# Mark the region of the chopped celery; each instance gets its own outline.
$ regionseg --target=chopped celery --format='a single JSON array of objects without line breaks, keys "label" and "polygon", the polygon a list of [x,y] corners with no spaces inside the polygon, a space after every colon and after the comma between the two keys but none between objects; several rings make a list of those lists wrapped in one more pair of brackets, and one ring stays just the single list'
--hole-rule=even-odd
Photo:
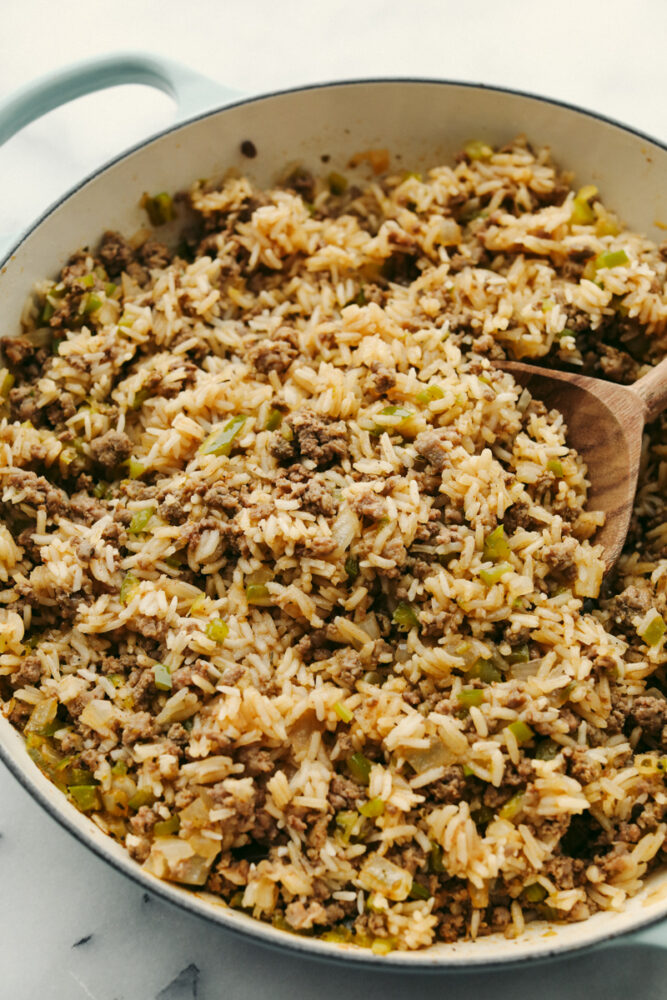
[{"label": "chopped celery", "polygon": [[341,832],[342,838],[344,843],[349,843],[353,837],[358,837],[362,832],[364,824],[364,819],[360,816],[358,812],[350,810],[343,810],[336,813],[335,820],[336,825]]},{"label": "chopped celery", "polygon": [[413,880],[409,893],[409,898],[413,900],[427,900],[431,898],[431,894],[427,887],[418,882]]},{"label": "chopped celery", "polygon": [[436,874],[440,874],[444,872],[443,853],[442,848],[437,842],[431,842],[431,847],[428,858],[428,868],[431,873]]},{"label": "chopped celery", "polygon": [[150,221],[153,226],[161,226],[175,218],[175,212],[172,197],[166,192],[160,192],[154,196],[144,195],[141,201],[141,206],[145,209]]},{"label": "chopped celery", "polygon": [[526,643],[513,648],[512,651],[507,658],[508,664],[513,664],[527,662],[530,660],[530,650],[528,644]]},{"label": "chopped celery", "polygon": [[647,775],[664,774],[667,770],[667,757],[657,758],[648,754],[642,754],[634,756],[634,765],[638,772],[643,775]]},{"label": "chopped celery", "polygon": [[133,795],[129,798],[128,803],[129,808],[136,811],[144,805],[152,805],[156,798],[150,790],[142,788],[137,788]]},{"label": "chopped celery", "polygon": [[562,749],[560,745],[550,738],[548,738],[541,741],[537,746],[535,753],[535,758],[541,760],[548,761],[554,759]]},{"label": "chopped celery", "polygon": [[378,797],[374,797],[361,805],[359,808],[359,812],[366,818],[376,818],[382,815],[385,809],[385,804],[384,800]]},{"label": "chopped celery", "polygon": [[544,901],[548,894],[547,890],[539,883],[532,883],[525,887],[522,894],[525,901],[529,903],[539,903]]},{"label": "chopped celery", "polygon": [[347,723],[351,722],[353,718],[353,713],[340,701],[336,701],[333,706],[335,712],[342,722]]},{"label": "chopped celery", "polygon": [[178,814],[174,814],[164,821],[157,822],[153,828],[153,833],[154,837],[163,837],[172,836],[178,832],[180,828],[180,818]]},{"label": "chopped celery", "polygon": [[108,298],[112,298],[116,291],[118,286],[113,282],[108,282],[105,286],[105,294]]},{"label": "chopped celery", "polygon": [[534,737],[533,729],[521,720],[517,720],[509,724],[507,728],[513,735],[519,745],[530,741]]},{"label": "chopped celery", "polygon": [[138,587],[140,582],[138,578],[130,571],[124,577],[121,585],[119,599],[121,604],[125,605],[128,604],[133,594]]},{"label": "chopped celery", "polygon": [[413,607],[408,602],[401,601],[397,605],[393,613],[392,620],[401,630],[408,631],[412,628],[419,625],[419,619]]},{"label": "chopped celery", "polygon": [[145,532],[148,524],[155,513],[155,507],[146,507],[134,513],[128,529],[130,534],[139,534]]},{"label": "chopped celery", "polygon": [[193,601],[190,607],[189,614],[191,616],[199,614],[203,609],[206,603],[206,595],[202,593]]},{"label": "chopped celery", "polygon": [[149,397],[149,393],[147,389],[139,389],[134,395],[131,406],[132,410],[138,410],[142,407],[144,403]]},{"label": "chopped celery", "polygon": [[595,269],[611,268],[625,265],[630,261],[624,249],[614,251],[610,250],[604,251],[597,255],[594,262]]},{"label": "chopped celery", "polygon": [[111,773],[116,776],[123,776],[127,774],[127,763],[123,760],[118,760],[112,765],[111,769]]},{"label": "chopped celery", "polygon": [[320,939],[324,941],[336,943],[344,943],[349,942],[352,935],[351,931],[343,925],[339,925],[326,931],[322,934]]},{"label": "chopped celery", "polygon": [[470,161],[485,161],[490,159],[493,155],[493,148],[486,143],[480,140],[471,140],[464,147],[464,152]]},{"label": "chopped celery", "polygon": [[154,681],[156,688],[164,691],[171,690],[173,683],[170,671],[168,667],[161,663],[155,663],[153,667]]},{"label": "chopped celery", "polygon": [[496,528],[491,531],[484,540],[483,553],[484,560],[490,560],[494,562],[507,558],[510,553],[510,549],[503,525],[499,524]]},{"label": "chopped celery", "polygon": [[55,311],[54,306],[46,299],[39,317],[39,323],[42,327],[48,324]]},{"label": "chopped celery", "polygon": [[0,397],[7,398],[11,389],[14,385],[15,379],[14,375],[6,369],[0,369]]},{"label": "chopped celery", "polygon": [[563,466],[560,460],[555,458],[548,461],[546,466],[547,470],[551,472],[558,477],[563,477]]},{"label": "chopped celery", "polygon": [[384,424],[377,424],[369,431],[373,436],[379,436],[386,432],[395,431],[402,434],[402,425],[412,417],[414,416],[414,412],[402,406],[392,404],[385,407],[380,411],[379,416],[398,418],[398,423]]},{"label": "chopped celery", "polygon": [[462,767],[464,777],[466,778],[476,776],[474,771],[468,764],[463,764]]},{"label": "chopped celery", "polygon": [[372,942],[369,949],[375,954],[380,955],[385,955],[396,949],[396,939],[392,937],[381,938],[377,937],[372,940]]},{"label": "chopped celery", "polygon": [[494,814],[490,808],[482,804],[480,807],[471,811],[471,817],[478,828],[486,827],[493,818]]},{"label": "chopped celery", "polygon": [[332,195],[337,196],[344,194],[348,186],[348,181],[342,174],[335,172],[331,172],[327,178],[329,186],[329,189]]},{"label": "chopped celery", "polygon": [[140,462],[132,457],[128,461],[128,470],[129,478],[133,480],[141,477],[146,470],[144,465]]},{"label": "chopped celery", "polygon": [[522,811],[525,794],[522,790],[512,796],[501,808],[498,813],[499,818],[504,820],[513,821],[518,814]]},{"label": "chopped celery", "polygon": [[280,425],[282,421],[283,415],[281,411],[277,409],[271,409],[268,414],[265,426],[265,429],[271,431],[276,430]]},{"label": "chopped celery", "polygon": [[369,784],[370,773],[372,765],[370,760],[361,752],[355,752],[346,761],[348,769],[352,777],[361,784],[365,785]]},{"label": "chopped celery", "polygon": [[250,604],[258,606],[267,606],[271,605],[271,599],[269,591],[265,584],[260,583],[258,584],[249,584],[246,588],[246,601]]},{"label": "chopped celery", "polygon": [[205,629],[206,636],[217,643],[222,643],[229,634],[229,627],[227,623],[218,618],[210,622]]},{"label": "chopped celery", "polygon": [[351,581],[355,580],[359,573],[359,562],[356,556],[350,554],[347,558],[344,565],[345,571],[348,577]]},{"label": "chopped celery", "polygon": [[574,225],[591,225],[595,220],[595,213],[589,202],[577,196],[573,201],[572,206],[572,210],[570,218],[570,223]]},{"label": "chopped celery", "polygon": [[431,401],[444,398],[444,392],[438,385],[429,385],[415,396],[417,402],[423,405],[428,405]]},{"label": "chopped celery", "polygon": [[469,688],[463,688],[457,695],[457,699],[464,707],[479,706],[484,700],[484,693],[481,689]]},{"label": "chopped celery", "polygon": [[498,668],[493,664],[491,660],[487,660],[478,658],[469,672],[469,676],[478,678],[486,683],[491,683],[502,680],[502,674]]},{"label": "chopped celery", "polygon": [[82,300],[82,304],[80,310],[82,314],[88,315],[93,313],[100,309],[103,303],[102,299],[96,294],[91,292]]},{"label": "chopped celery", "polygon": [[199,448],[199,452],[204,455],[229,456],[234,442],[241,431],[248,417],[244,415],[237,415],[226,422],[222,428],[212,432],[206,439]]},{"label": "chopped celery", "polygon": [[667,626],[662,616],[656,614],[650,621],[641,631],[638,628],[638,634],[648,646],[653,646],[658,645],[666,630]]},{"label": "chopped celery", "polygon": [[72,785],[68,787],[68,792],[76,804],[78,809],[84,812],[88,812],[100,808],[100,800],[97,786],[93,785]]},{"label": "chopped celery", "polygon": [[482,569],[480,572],[480,578],[487,586],[491,586],[498,582],[504,575],[511,571],[513,567],[508,562],[502,562],[489,569]]}]

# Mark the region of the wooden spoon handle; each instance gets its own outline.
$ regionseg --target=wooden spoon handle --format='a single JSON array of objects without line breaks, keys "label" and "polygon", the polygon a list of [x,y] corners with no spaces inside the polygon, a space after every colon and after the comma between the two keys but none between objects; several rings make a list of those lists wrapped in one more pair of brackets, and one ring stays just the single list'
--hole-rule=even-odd
[{"label": "wooden spoon handle", "polygon": [[644,404],[645,410],[645,422],[649,423],[656,418],[667,406],[667,358],[664,358],[657,366],[635,383],[628,387],[634,393],[640,397]]}]

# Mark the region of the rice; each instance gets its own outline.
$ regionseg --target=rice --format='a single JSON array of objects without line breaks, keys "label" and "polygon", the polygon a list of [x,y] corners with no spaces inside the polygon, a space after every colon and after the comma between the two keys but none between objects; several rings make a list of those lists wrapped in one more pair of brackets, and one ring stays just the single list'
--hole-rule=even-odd
[{"label": "rice", "polygon": [[0,693],[4,715],[25,735],[30,756],[71,800],[154,876],[205,890],[277,927],[384,952],[499,932],[515,938],[534,920],[577,921],[623,905],[665,853],[667,717],[664,638],[667,572],[664,420],[647,429],[642,475],[626,552],[604,584],[599,512],[587,510],[587,473],[562,420],[491,363],[508,356],[568,365],[625,383],[642,376],[666,351],[665,250],[624,229],[591,187],[575,192],[544,150],[519,140],[499,151],[474,143],[452,166],[349,183],[338,175],[317,179],[302,167],[265,192],[241,176],[197,184],[178,203],[190,219],[177,253],[146,229],[129,240],[106,232],[96,250],[76,252],[54,282],[43,281],[25,308],[21,337],[5,340],[0,433]]}]

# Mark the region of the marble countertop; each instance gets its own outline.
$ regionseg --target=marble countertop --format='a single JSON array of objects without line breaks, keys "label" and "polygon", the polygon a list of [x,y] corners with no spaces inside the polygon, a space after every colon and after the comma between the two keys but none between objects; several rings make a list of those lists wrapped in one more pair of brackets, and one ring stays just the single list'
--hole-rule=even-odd
[{"label": "marble countertop", "polygon": [[[397,0],[333,0],[320,6],[309,0],[192,0],[186,5],[169,0],[117,0],[110,6],[73,0],[16,0],[0,5],[0,36],[4,40],[0,72],[0,101],[38,75],[82,58],[125,49],[152,51],[181,61],[248,94],[322,80],[396,75],[441,77],[499,84],[582,104],[667,141],[664,41],[667,36],[667,4],[662,0],[562,0],[556,11],[532,0],[478,0],[467,5],[456,0],[420,0],[418,6]],[[543,999],[597,997],[663,1000],[667,994],[667,951],[625,946],[527,970],[442,976],[348,970],[266,950],[167,905],[115,872],[60,828],[0,765],[0,1000],[215,1000],[281,1000],[316,997],[322,1000],[438,997],[504,1000],[539,993]],[[32,125],[0,150],[0,243],[8,241],[66,189],[116,152],[173,121],[171,100],[144,88],[125,87],[84,99]]]}]

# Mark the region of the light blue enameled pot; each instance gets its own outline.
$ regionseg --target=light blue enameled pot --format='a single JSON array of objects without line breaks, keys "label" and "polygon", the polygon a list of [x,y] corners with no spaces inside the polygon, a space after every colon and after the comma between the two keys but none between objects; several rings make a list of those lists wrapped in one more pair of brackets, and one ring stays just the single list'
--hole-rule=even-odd
[{"label": "light blue enameled pot", "polygon": [[[21,309],[35,281],[56,274],[74,248],[95,244],[107,227],[131,234],[146,222],[138,201],[144,191],[179,191],[201,176],[212,177],[234,166],[262,185],[271,183],[285,166],[298,162],[318,170],[323,153],[329,156],[327,170],[345,169],[352,153],[369,148],[388,148],[395,167],[420,171],[446,161],[472,137],[501,145],[523,131],[535,144],[550,144],[559,163],[575,172],[578,183],[595,183],[630,226],[659,240],[663,235],[656,223],[667,222],[667,150],[660,143],[629,128],[584,111],[541,98],[485,86],[431,80],[387,80],[334,83],[244,99],[229,89],[172,62],[138,54],[123,54],[89,62],[50,76],[22,90],[0,106],[0,144],[34,119],[79,96],[118,84],[139,83],[156,87],[175,98],[179,123],[119,156],[68,193],[25,231],[0,264],[3,332],[18,332]],[[16,777],[58,822],[121,872],[167,900],[191,912],[270,945],[324,958],[384,967],[440,971],[490,967],[555,958],[594,946],[600,949],[627,934],[633,943],[666,947],[667,870],[653,875],[640,895],[631,900],[623,912],[604,912],[581,924],[532,925],[518,941],[496,935],[473,942],[439,944],[426,951],[376,956],[367,951],[292,935],[230,909],[211,896],[160,881],[143,871],[124,851],[75,808],[38,770],[26,753],[21,736],[0,717],[0,756]],[[240,146],[250,139],[258,151],[255,159],[243,157]]]}]

